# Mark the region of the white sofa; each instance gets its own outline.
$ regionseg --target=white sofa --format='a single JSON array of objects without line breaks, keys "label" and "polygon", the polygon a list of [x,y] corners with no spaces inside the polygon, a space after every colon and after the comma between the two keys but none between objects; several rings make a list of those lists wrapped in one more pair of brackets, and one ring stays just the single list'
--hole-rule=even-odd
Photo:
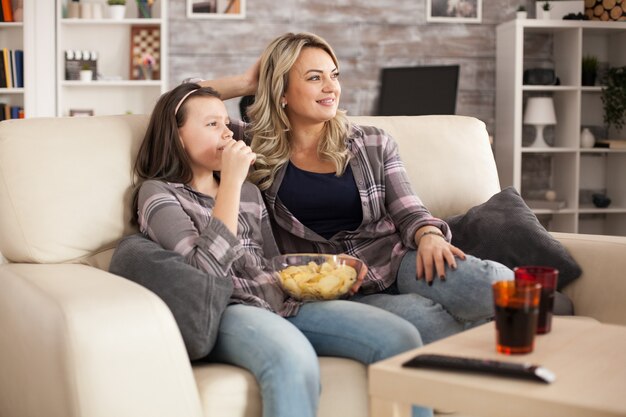
[{"label": "white sofa", "polygon": [[[139,417],[260,416],[260,396],[254,379],[248,372],[228,365],[190,365],[181,336],[169,310],[157,296],[132,282],[106,272],[114,247],[121,237],[136,232],[129,224],[129,201],[133,159],[147,123],[147,116],[113,116],[82,118],[47,118],[0,122],[0,251],[8,261],[0,266],[0,416],[15,417]],[[484,124],[476,119],[457,116],[423,116],[419,117],[355,117],[359,123],[382,126],[396,138],[415,189],[435,215],[442,217],[463,213],[500,190],[496,169]],[[564,291],[574,300],[577,314],[590,316],[604,322],[626,324],[626,238],[555,233],[580,264],[584,275]],[[365,417],[368,409],[366,367],[348,359],[320,358],[323,384],[319,416]]]}]

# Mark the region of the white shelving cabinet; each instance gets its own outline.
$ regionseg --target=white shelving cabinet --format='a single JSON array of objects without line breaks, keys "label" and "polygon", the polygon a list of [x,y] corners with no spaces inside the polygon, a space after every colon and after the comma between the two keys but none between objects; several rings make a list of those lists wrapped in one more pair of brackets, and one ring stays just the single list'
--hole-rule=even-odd
[{"label": "white shelving cabinet", "polygon": [[[556,191],[557,199],[565,202],[565,207],[557,210],[539,209],[532,210],[554,231],[617,235],[626,235],[626,149],[580,148],[581,126],[603,126],[603,116],[601,97],[602,86],[581,86],[581,63],[583,55],[593,55],[611,67],[626,66],[626,23],[619,22],[566,21],[550,20],[518,19],[497,26],[496,91],[496,123],[495,154],[502,187],[512,185],[526,197],[547,188]],[[544,95],[553,97],[558,124],[552,128],[552,147],[540,149],[529,147],[535,130],[523,127],[523,113],[528,97]],[[523,85],[523,71],[530,68],[553,68],[561,85]],[[591,204],[590,195],[594,192],[603,192],[613,201],[608,208],[598,208]],[[626,128],[621,132],[609,131],[609,137],[626,139]],[[550,172],[546,178],[532,178],[531,172]],[[548,169],[532,170],[542,164]]]},{"label": "white shelving cabinet", "polygon": [[[157,0],[152,7],[152,18],[137,18],[137,11],[134,1],[128,1],[126,7],[126,17],[122,20],[114,20],[107,17],[105,0],[100,0],[105,16],[101,19],[66,18],[65,13],[67,1],[57,0],[57,38],[56,57],[57,67],[57,116],[70,116],[70,110],[93,110],[94,115],[108,115],[129,113],[142,114],[150,113],[159,96],[167,90],[167,0]],[[160,28],[159,73],[159,80],[130,80],[131,61],[130,51],[131,45],[131,29],[133,25],[152,26]],[[98,73],[104,78],[88,82],[65,80],[65,50],[95,51],[98,56]]]},{"label": "white shelving cabinet", "polygon": [[[24,50],[24,39],[23,22],[0,22],[0,49],[5,48],[12,50]],[[11,106],[17,106],[24,107],[24,88],[0,88],[0,102],[5,103]]]},{"label": "white shelving cabinet", "polygon": [[12,105],[24,107],[25,117],[34,117],[53,116],[55,112],[55,74],[53,62],[54,52],[54,37],[49,35],[54,32],[54,20],[49,17],[54,15],[54,4],[49,2],[40,2],[35,6],[36,0],[23,0],[23,22],[6,22],[0,23],[0,48],[19,49],[24,51],[23,73],[24,81],[24,88],[0,88],[0,101]]}]

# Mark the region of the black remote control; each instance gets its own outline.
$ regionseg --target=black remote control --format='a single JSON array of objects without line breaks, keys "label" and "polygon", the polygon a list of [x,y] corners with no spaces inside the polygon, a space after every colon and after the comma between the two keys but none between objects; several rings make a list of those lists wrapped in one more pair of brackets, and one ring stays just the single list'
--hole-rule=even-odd
[{"label": "black remote control", "polygon": [[520,378],[529,379],[546,383],[552,383],[556,378],[553,372],[541,366],[522,363],[518,363],[453,356],[433,354],[419,354],[402,365],[406,367],[456,370],[461,371],[492,374]]}]

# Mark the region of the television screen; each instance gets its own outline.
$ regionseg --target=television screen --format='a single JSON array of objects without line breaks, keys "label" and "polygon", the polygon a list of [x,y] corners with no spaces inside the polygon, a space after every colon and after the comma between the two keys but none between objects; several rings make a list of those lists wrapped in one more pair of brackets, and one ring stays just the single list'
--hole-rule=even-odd
[{"label": "television screen", "polygon": [[378,115],[388,116],[393,115],[421,115],[444,114],[455,114],[459,69],[459,65],[450,65],[446,66],[426,66],[391,68],[383,68],[382,73],[382,79]]}]

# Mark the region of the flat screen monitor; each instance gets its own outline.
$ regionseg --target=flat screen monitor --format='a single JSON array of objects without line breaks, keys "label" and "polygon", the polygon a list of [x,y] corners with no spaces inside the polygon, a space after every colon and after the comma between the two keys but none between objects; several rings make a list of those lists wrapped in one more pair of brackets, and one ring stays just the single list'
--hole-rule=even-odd
[{"label": "flat screen monitor", "polygon": [[448,65],[446,66],[426,66],[391,68],[383,68],[382,73],[382,79],[379,103],[378,115],[388,116],[395,115],[421,115],[444,114],[455,114],[459,69],[459,65]]}]

